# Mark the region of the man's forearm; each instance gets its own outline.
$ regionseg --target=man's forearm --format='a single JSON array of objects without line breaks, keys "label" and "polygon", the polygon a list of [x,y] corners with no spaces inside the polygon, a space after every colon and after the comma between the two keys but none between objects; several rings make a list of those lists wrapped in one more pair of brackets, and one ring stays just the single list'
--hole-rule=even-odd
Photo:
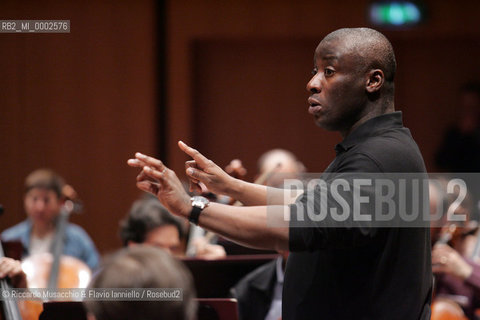
[{"label": "man's forearm", "polygon": [[208,207],[203,210],[200,216],[199,225],[204,228],[240,244],[255,248],[281,250],[288,250],[288,222],[284,221],[284,214],[288,214],[290,208],[286,206],[261,206],[241,207],[229,206],[216,203],[211,203]]},{"label": "man's forearm", "polygon": [[227,195],[239,201],[243,204],[247,206],[283,205],[294,203],[295,199],[303,192],[298,190],[288,190],[264,186],[236,179],[235,183],[233,183],[231,188],[229,188]]}]

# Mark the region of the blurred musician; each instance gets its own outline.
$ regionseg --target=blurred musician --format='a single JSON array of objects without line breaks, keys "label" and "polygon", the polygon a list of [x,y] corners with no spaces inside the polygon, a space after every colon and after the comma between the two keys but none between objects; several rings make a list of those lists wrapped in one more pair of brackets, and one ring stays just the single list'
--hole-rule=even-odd
[{"label": "blurred musician", "polygon": [[[445,223],[442,228],[432,226],[432,241],[434,245],[432,251],[432,269],[435,275],[435,298],[441,301],[449,301],[451,306],[454,302],[462,308],[465,314],[468,318],[473,319],[475,309],[480,307],[480,267],[478,260],[474,253],[478,240],[478,236],[474,235],[476,228],[469,227],[473,223],[468,223],[464,226],[453,227]],[[444,208],[448,208],[451,202],[446,193],[445,185],[441,183],[430,183],[430,206],[432,214],[436,213],[440,204]],[[468,217],[470,217],[473,206],[470,195],[459,206],[454,214],[464,214]],[[436,319],[437,313],[434,301],[434,307],[432,315],[432,319]]]},{"label": "blurred musician", "polygon": [[[288,256],[288,251],[280,251],[280,256],[273,261],[261,266],[250,273],[240,280],[231,290],[231,295],[238,300],[239,316],[241,320],[276,320],[281,318],[282,310],[282,298],[283,282],[286,264]],[[296,158],[294,154],[286,150],[280,149],[274,149],[264,153],[259,159],[258,163],[259,175],[272,172],[265,184],[272,187],[282,187],[285,178],[299,178],[299,174],[303,173],[305,169],[304,165]]]},{"label": "blurred musician", "polygon": [[127,216],[120,224],[120,236],[124,246],[134,246],[140,244],[145,244],[158,247],[164,249],[169,253],[177,256],[182,255],[181,248],[181,239],[184,233],[183,227],[178,218],[170,214],[161,204],[156,198],[149,197],[138,200],[134,202]]},{"label": "blurred musician", "polygon": [[87,308],[90,313],[89,320],[123,320],[140,319],[144,320],[157,319],[195,320],[196,316],[197,304],[194,299],[195,292],[191,275],[185,266],[179,261],[164,251],[152,246],[134,246],[120,249],[102,263],[102,267],[90,285],[91,288],[182,288],[182,299],[175,300],[151,301],[89,300],[85,302]]},{"label": "blurred musician", "polygon": [[[2,240],[7,241],[17,240],[22,242],[24,248],[23,257],[40,253],[44,253],[50,250],[56,229],[56,222],[65,199],[62,189],[66,186],[62,177],[49,169],[38,169],[28,175],[25,182],[24,208],[27,215],[26,220],[6,230],[2,234]],[[93,242],[86,232],[79,226],[68,222],[65,232],[63,251],[64,255],[72,256],[81,260],[87,264],[91,269],[97,268],[99,261],[99,256],[96,248]]]},{"label": "blurred musician", "polygon": [[[185,236],[185,230],[187,227],[180,218],[173,216],[155,197],[146,197],[134,202],[127,216],[120,222],[120,236],[124,246],[134,246],[140,244],[152,245],[163,249],[175,256],[184,256],[182,240]],[[208,243],[204,237],[198,237],[194,242],[196,257],[212,259],[225,257],[225,252],[221,246]]]}]

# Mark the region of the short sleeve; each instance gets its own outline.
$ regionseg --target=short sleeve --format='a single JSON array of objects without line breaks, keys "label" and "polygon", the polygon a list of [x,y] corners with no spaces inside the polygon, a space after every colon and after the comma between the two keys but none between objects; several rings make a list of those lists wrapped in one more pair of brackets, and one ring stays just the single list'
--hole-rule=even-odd
[{"label": "short sleeve", "polygon": [[[341,159],[339,164],[334,164],[335,172],[323,174],[321,179],[326,183],[310,191],[306,191],[303,195],[298,198],[296,202],[290,205],[289,248],[291,252],[306,251],[312,251],[324,248],[346,248],[368,244],[376,235],[379,229],[373,227],[367,223],[360,223],[356,225],[349,225],[347,228],[340,223],[332,220],[329,215],[320,221],[315,221],[308,212],[318,214],[320,210],[324,210],[340,206],[332,201],[330,184],[334,178],[341,176],[345,177],[354,176],[358,173],[379,172],[381,171],[378,164],[369,156],[361,153],[357,153]],[[323,192],[328,195],[324,198],[319,195]]]}]

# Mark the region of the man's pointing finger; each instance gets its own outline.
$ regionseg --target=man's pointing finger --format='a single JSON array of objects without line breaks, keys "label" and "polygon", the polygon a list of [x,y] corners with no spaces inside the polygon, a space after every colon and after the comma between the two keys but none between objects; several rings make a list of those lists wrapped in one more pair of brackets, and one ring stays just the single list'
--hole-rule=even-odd
[{"label": "man's pointing finger", "polygon": [[204,167],[208,165],[209,160],[198,151],[197,150],[190,147],[183,142],[179,140],[178,145],[182,151],[183,151],[188,155],[193,158],[200,167]]}]

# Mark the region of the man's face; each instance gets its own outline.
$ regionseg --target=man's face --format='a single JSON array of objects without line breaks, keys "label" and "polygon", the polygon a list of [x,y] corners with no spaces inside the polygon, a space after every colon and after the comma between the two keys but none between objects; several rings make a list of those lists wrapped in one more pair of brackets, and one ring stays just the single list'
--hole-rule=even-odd
[{"label": "man's face", "polygon": [[174,255],[178,255],[180,250],[180,238],[178,230],[176,226],[172,225],[163,225],[148,232],[143,243],[144,244],[155,246],[161,248]]},{"label": "man's face", "polygon": [[367,78],[366,73],[359,55],[352,50],[340,40],[332,40],[328,41],[322,41],[316,49],[314,57],[314,65],[313,76],[307,85],[307,90],[311,93],[308,101],[310,106],[308,111],[315,117],[315,121],[317,125],[328,130],[339,131],[345,135],[366,111],[365,106],[367,102],[367,97],[365,89]]},{"label": "man's face", "polygon": [[60,211],[61,205],[61,200],[57,196],[57,195],[54,191],[45,189],[37,188],[33,188],[27,192],[24,198],[24,206],[27,216],[31,219],[34,224],[39,225],[46,226],[52,223],[58,215]]}]

